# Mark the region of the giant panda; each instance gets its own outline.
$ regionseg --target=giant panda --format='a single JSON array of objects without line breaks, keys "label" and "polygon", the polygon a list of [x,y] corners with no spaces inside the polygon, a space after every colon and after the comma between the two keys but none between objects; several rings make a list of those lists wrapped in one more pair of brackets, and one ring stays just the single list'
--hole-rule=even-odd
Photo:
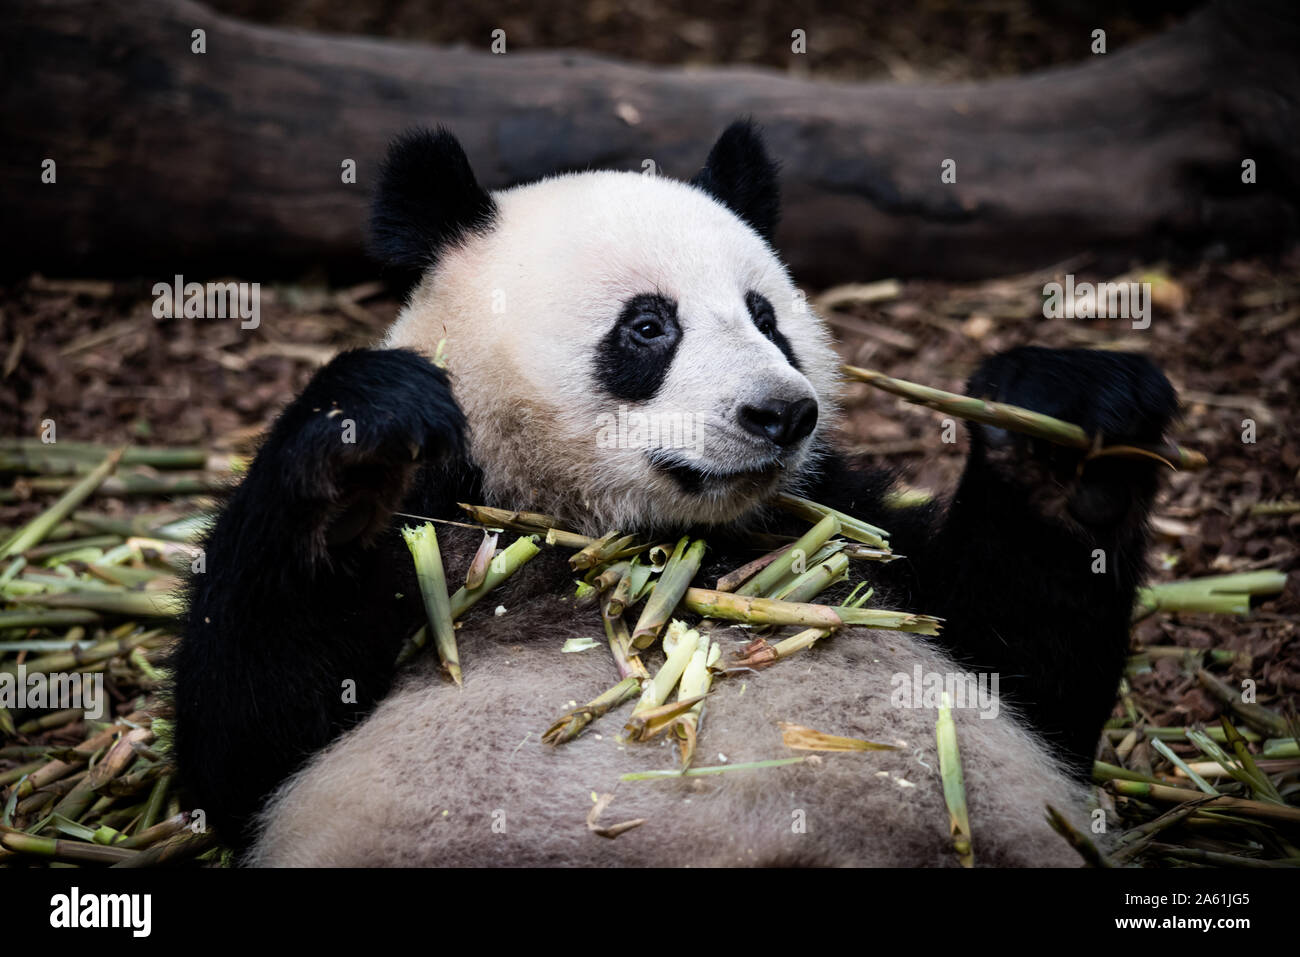
[{"label": "giant panda", "polygon": [[[777,170],[756,127],[745,119],[726,129],[690,182],[626,172],[574,172],[492,193],[481,188],[458,141],[446,130],[409,132],[391,145],[373,201],[373,249],[392,271],[416,283],[396,321],[377,347],[338,354],[283,411],[211,529],[174,663],[175,757],[187,790],[242,863],[260,865],[956,865],[935,748],[935,709],[899,704],[894,676],[986,672],[1000,677],[998,714],[955,712],[978,865],[1078,865],[1078,855],[1045,821],[1046,804],[1086,828],[1088,770],[1121,673],[1158,475],[1148,462],[1082,454],[975,426],[961,483],[943,503],[891,508],[891,475],[854,466],[834,445],[839,366],[825,325],[804,302],[771,244],[780,206]],[[874,605],[942,616],[940,638],[850,627],[778,667],[719,680],[705,708],[698,763],[715,766],[785,757],[780,722],[896,745],[896,751],[824,755],[798,765],[669,780],[619,781],[625,773],[678,765],[671,745],[623,743],[616,712],[561,747],[541,743],[541,732],[573,703],[590,700],[618,680],[609,654],[559,652],[565,638],[600,635],[599,609],[576,605],[567,551],[549,547],[464,618],[458,636],[465,685],[451,685],[430,653],[399,669],[395,658],[425,617],[401,527],[415,516],[435,517],[448,576],[462,575],[481,539],[455,504],[468,501],[549,513],[590,536],[616,529],[664,539],[692,529],[711,544],[702,582],[757,557],[750,532],[801,533],[808,526],[771,508],[778,491],[795,492],[887,528],[900,561],[853,565],[875,587]],[[981,363],[968,391],[1069,419],[1111,441],[1158,441],[1177,410],[1174,389],[1146,357],[1108,352],[1016,348]],[[615,447],[596,441],[597,425],[619,409],[703,417],[703,438],[690,449]],[[645,820],[612,840],[587,825],[594,795],[615,795],[599,823]],[[730,651],[753,637],[735,627],[714,633]]]}]

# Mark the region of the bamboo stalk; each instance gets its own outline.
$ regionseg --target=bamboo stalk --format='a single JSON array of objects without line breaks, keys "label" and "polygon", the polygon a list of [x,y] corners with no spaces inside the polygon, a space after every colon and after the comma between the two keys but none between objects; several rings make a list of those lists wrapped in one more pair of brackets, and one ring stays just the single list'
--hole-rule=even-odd
[{"label": "bamboo stalk", "polygon": [[11,537],[0,549],[0,560],[18,554],[38,544],[82,502],[96,491],[99,487],[117,467],[125,450],[120,448],[109,453],[98,466],[85,476],[71,483],[62,497]]},{"label": "bamboo stalk", "polygon": [[1240,691],[1234,689],[1202,668],[1197,670],[1196,675],[1198,683],[1240,716],[1245,722],[1265,734],[1276,738],[1287,734],[1288,726],[1284,719],[1260,705],[1243,701]]},{"label": "bamboo stalk", "polygon": [[10,611],[0,611],[0,629],[38,627],[57,628],[65,626],[95,623],[101,620],[101,616],[93,611],[85,610],[30,608],[22,608]]},{"label": "bamboo stalk", "polygon": [[71,591],[55,594],[21,596],[21,603],[61,609],[80,609],[124,616],[155,618],[175,617],[184,612],[184,597],[178,592],[161,591],[151,592],[96,590],[92,591]]},{"label": "bamboo stalk", "polygon": [[1280,804],[1284,802],[1272,780],[1260,769],[1249,749],[1247,742],[1226,715],[1220,715],[1220,722],[1238,760],[1242,768],[1251,780],[1257,797],[1263,796]]},{"label": "bamboo stalk", "polygon": [[177,833],[186,828],[190,821],[190,817],[188,811],[172,816],[161,822],[148,827],[143,827],[135,836],[129,836],[118,842],[117,846],[132,849],[141,849],[146,848]]},{"label": "bamboo stalk", "polygon": [[570,567],[576,571],[586,570],[603,564],[630,541],[631,536],[621,536],[616,529],[602,536],[584,547],[569,558]]},{"label": "bamboo stalk", "polygon": [[705,617],[767,625],[795,625],[814,626],[833,630],[843,626],[845,622],[835,610],[828,606],[778,601],[759,597],[739,596],[734,594],[690,587],[683,596],[686,609]]},{"label": "bamboo stalk", "polygon": [[[46,673],[77,669],[129,653],[134,649],[159,636],[162,632],[155,630],[142,632],[131,637],[119,639],[111,638],[83,650],[74,649],[33,659],[24,663],[23,667],[26,674]],[[17,675],[19,666],[15,663],[0,664],[0,674]]]},{"label": "bamboo stalk", "polygon": [[[48,444],[36,438],[0,438],[0,453],[10,456],[17,456],[39,460],[62,460],[92,464],[101,461],[114,448],[103,444],[63,440]],[[131,446],[124,449],[120,464],[127,466],[141,465],[161,469],[203,469],[208,464],[208,453],[205,449],[189,447],[147,447]]]},{"label": "bamboo stalk", "polygon": [[1160,803],[1183,803],[1189,801],[1204,801],[1204,808],[1234,811],[1250,817],[1292,823],[1300,823],[1300,808],[1274,805],[1257,801],[1221,795],[1217,797],[1210,798],[1198,791],[1164,785],[1135,781],[1112,779],[1107,783],[1107,787],[1122,796],[1154,801]]},{"label": "bamboo stalk", "polygon": [[[953,393],[890,377],[877,372],[845,364],[842,368],[845,375],[915,403],[950,415],[1025,434],[1058,444],[1092,451],[1096,443],[1081,427],[1047,415],[1012,405]],[[1114,453],[1108,453],[1104,447],[1099,450],[1103,454],[1121,454],[1125,457],[1158,457],[1174,467],[1189,470],[1204,468],[1208,463],[1203,454],[1174,444],[1163,443],[1149,446],[1113,446]]]},{"label": "bamboo stalk", "polygon": [[86,842],[40,837],[11,830],[0,831],[0,846],[22,855],[76,863],[88,863],[111,864],[130,860],[140,852],[119,847],[104,846]]}]

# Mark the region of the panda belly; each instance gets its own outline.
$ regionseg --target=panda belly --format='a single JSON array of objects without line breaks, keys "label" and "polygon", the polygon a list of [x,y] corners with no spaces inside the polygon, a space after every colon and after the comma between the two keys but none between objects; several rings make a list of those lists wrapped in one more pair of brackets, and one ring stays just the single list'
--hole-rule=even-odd
[{"label": "panda belly", "polygon": [[[579,738],[557,747],[541,743],[540,734],[575,702],[589,701],[618,680],[611,658],[601,649],[562,654],[556,620],[535,623],[508,615],[479,618],[459,636],[465,686],[459,690],[437,675],[431,654],[404,675],[370,717],[315,758],[283,786],[268,806],[249,863],[268,866],[551,866],[555,865],[708,866],[752,865],[955,866],[935,747],[935,710],[891,705],[892,675],[958,670],[943,654],[908,635],[851,629],[765,671],[716,681],[701,726],[696,766],[731,764],[802,755],[783,746],[779,721],[906,747],[890,751],[821,754],[802,764],[680,779],[619,781],[626,773],[678,767],[677,748],[667,740],[622,744],[618,739],[630,702],[592,723]],[[1076,866],[1080,859],[1043,819],[1048,802],[1080,825],[1085,792],[1056,769],[1038,741],[1003,708],[997,718],[985,719],[975,709],[955,711],[978,865]],[[594,833],[586,824],[594,793],[615,795],[596,823],[602,827],[641,817],[646,822],[611,839]],[[725,651],[740,645],[744,631],[715,632]],[[591,627],[572,625],[573,636],[591,635]]]}]

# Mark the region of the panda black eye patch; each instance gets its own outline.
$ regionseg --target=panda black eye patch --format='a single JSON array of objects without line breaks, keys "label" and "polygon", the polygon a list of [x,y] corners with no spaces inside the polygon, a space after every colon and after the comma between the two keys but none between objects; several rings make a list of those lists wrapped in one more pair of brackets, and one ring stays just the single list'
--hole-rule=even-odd
[{"label": "panda black eye patch", "polygon": [[628,401],[642,401],[652,398],[663,384],[681,338],[681,328],[677,318],[676,303],[660,294],[641,294],[627,300],[614,324],[600,342],[595,361],[595,375],[602,389],[612,396]]},{"label": "panda black eye patch", "polygon": [[758,292],[752,290],[746,293],[745,301],[751,317],[759,331],[777,346],[795,370],[803,371],[788,340],[778,329],[774,309],[769,300]]}]

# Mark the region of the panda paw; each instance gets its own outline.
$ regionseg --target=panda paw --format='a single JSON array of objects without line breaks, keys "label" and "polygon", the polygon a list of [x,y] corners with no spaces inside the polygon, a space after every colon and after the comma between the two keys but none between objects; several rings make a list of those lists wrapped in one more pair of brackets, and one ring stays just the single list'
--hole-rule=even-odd
[{"label": "panda paw", "polygon": [[452,394],[445,372],[411,350],[365,350],[343,352],[320,370],[278,420],[253,468],[274,481],[289,510],[304,522],[315,552],[357,540],[366,543],[387,524],[393,511],[399,507],[421,462],[463,451],[465,420]]},{"label": "panda paw", "polygon": [[[1100,436],[1105,444],[1158,444],[1177,414],[1177,394],[1163,373],[1144,355],[1091,350],[1018,347],[986,359],[968,383],[967,394],[1023,407],[1077,424],[1089,435]],[[1086,526],[1105,526],[1135,519],[1134,509],[1146,511],[1155,492],[1157,463],[1151,460],[1114,457],[1087,459],[1085,452],[988,426],[977,426],[976,451],[1002,479],[1027,489],[1030,502],[1046,513],[1063,513]]]}]

